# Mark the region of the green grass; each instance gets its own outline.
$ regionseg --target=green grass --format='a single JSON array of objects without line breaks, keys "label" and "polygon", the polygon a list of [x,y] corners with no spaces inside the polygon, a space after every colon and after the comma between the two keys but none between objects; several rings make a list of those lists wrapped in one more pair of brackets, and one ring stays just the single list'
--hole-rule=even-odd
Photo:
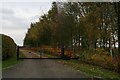
[{"label": "green grass", "polygon": [[72,60],[68,61],[67,59],[67,61],[63,60],[60,61],[62,62],[66,65],[68,65],[75,69],[79,71],[81,71],[91,76],[95,76],[100,77],[105,80],[111,79],[114,80],[120,80],[120,74],[115,72],[104,69],[100,67],[87,64],[84,63],[76,60]]},{"label": "green grass", "polygon": [[[89,76],[101,78],[104,80],[111,80],[109,79],[114,80],[120,80],[120,74],[113,71],[110,71],[106,69],[102,69],[104,68],[98,66],[94,66],[89,64],[84,63],[78,60],[58,60],[61,62],[65,65],[69,66],[78,71],[80,71],[88,75]],[[49,54],[48,57],[54,57],[54,56]]]},{"label": "green grass", "polygon": [[[3,61],[2,62],[2,69],[6,69],[6,68],[16,64],[22,60],[17,60],[16,54],[15,53],[12,57]],[[23,54],[19,56],[25,56]],[[22,53],[21,51],[20,53]]]},{"label": "green grass", "polygon": [[[51,55],[50,52],[47,51],[42,54],[42,55],[49,58],[58,58],[58,56],[56,55]],[[40,52],[35,52],[38,54],[40,54]]]},{"label": "green grass", "polygon": [[23,51],[20,51],[19,56],[19,58],[25,58],[25,55],[21,52]]},{"label": "green grass", "polygon": [[43,54],[49,58],[60,58],[58,56],[54,55],[55,56],[48,54]]},{"label": "green grass", "polygon": [[2,70],[2,61],[0,61],[0,70]]}]

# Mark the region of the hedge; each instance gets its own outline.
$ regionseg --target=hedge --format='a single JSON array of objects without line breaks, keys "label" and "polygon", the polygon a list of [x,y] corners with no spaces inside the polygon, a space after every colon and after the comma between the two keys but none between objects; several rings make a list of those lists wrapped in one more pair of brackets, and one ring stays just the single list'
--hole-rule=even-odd
[{"label": "hedge", "polygon": [[16,52],[16,44],[12,38],[6,35],[1,34],[0,35],[2,35],[2,60],[4,60],[9,58],[14,55],[12,54],[15,54]]}]

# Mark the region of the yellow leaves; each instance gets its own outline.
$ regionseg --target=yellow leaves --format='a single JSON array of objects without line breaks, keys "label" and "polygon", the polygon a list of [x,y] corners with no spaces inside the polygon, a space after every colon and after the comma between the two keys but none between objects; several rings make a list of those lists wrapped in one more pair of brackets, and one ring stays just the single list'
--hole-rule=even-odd
[{"label": "yellow leaves", "polygon": [[98,54],[89,54],[86,58],[86,62],[90,62],[88,63],[96,65],[106,68],[111,69],[116,71],[118,68],[118,61],[114,58],[109,55],[105,52],[104,51]]}]

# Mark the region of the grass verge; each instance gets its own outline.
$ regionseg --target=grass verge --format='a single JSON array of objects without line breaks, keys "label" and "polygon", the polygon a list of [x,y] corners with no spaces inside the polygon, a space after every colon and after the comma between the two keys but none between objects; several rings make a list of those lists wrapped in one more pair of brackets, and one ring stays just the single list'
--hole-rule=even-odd
[{"label": "grass verge", "polygon": [[97,66],[95,66],[81,62],[81,61],[74,60],[70,60],[64,61],[66,60],[62,60],[60,61],[66,65],[69,65],[70,66],[78,71],[84,72],[85,73],[89,75],[95,77],[93,76],[100,78],[104,80],[109,80],[107,79],[114,80],[120,80],[120,74],[112,71],[107,70]]},{"label": "grass verge", "polygon": [[[17,55],[15,53],[12,57],[6,60],[2,61],[2,69],[6,69],[7,68],[20,62],[21,61],[23,60],[17,60],[17,56],[16,58]],[[21,51],[20,53],[21,55],[19,56],[24,56]]]},{"label": "grass verge", "polygon": [[[78,60],[59,60],[59,62],[63,63],[63,64],[71,67],[76,70],[84,73],[88,75],[89,76],[100,78],[104,80],[120,80],[120,74],[112,71],[106,70],[108,69],[103,69],[103,68],[98,66],[94,66],[90,64],[87,64]],[[54,57],[54,56],[49,54],[48,57]]]}]

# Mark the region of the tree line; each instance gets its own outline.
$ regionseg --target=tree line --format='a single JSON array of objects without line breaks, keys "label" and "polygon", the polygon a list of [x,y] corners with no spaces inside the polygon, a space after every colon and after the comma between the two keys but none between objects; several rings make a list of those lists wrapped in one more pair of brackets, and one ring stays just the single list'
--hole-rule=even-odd
[{"label": "tree line", "polygon": [[44,45],[48,45],[58,47],[68,47],[74,49],[81,49],[93,50],[97,48],[102,48],[110,53],[111,56],[118,54],[118,50],[120,50],[120,39],[119,41],[120,37],[119,19],[119,17],[118,10],[119,12],[118,4],[116,3],[111,2],[99,3],[75,2],[53,2],[52,5],[51,9],[45,14],[40,17],[38,22],[32,23],[31,22],[30,27],[28,30],[24,39],[24,45],[30,45],[28,46],[38,47]]}]

